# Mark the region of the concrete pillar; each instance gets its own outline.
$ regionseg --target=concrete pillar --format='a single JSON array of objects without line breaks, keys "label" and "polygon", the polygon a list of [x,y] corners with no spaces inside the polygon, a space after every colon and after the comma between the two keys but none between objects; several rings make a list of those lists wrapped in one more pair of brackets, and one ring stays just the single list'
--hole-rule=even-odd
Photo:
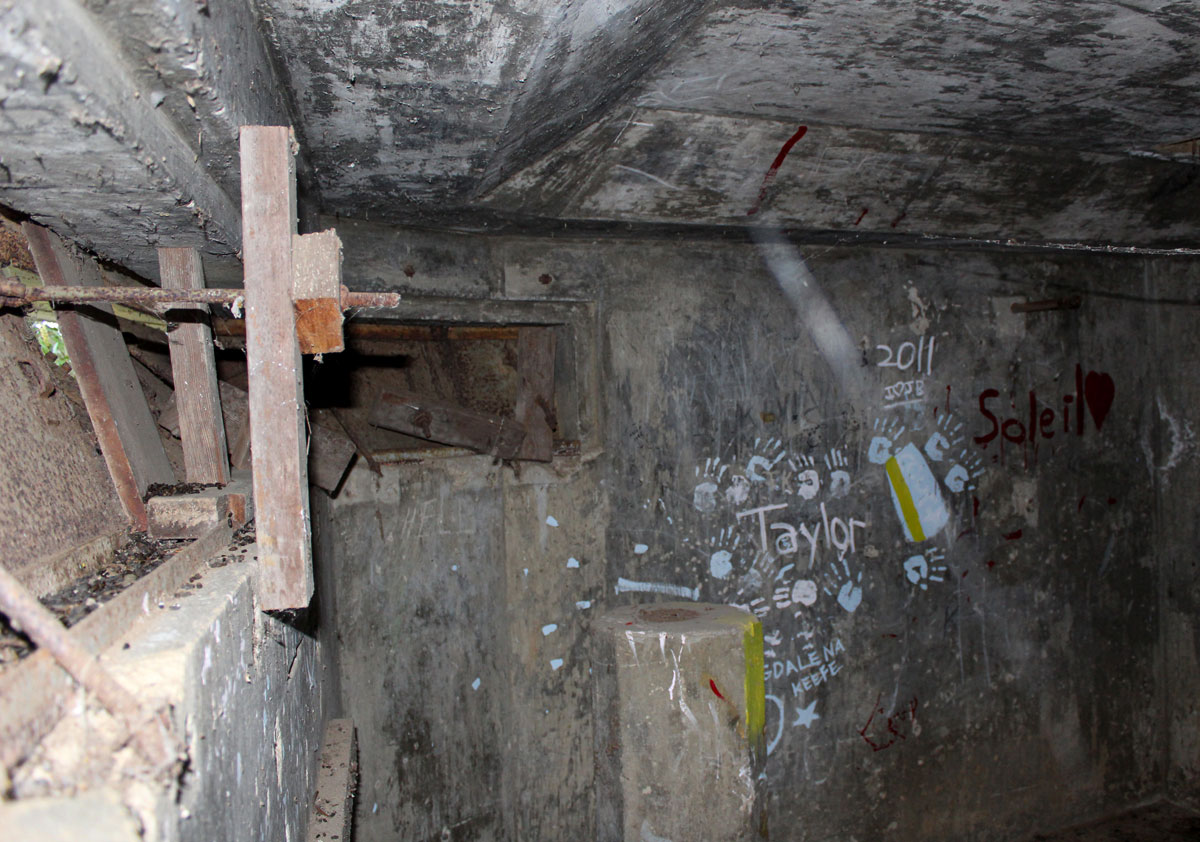
[{"label": "concrete pillar", "polygon": [[731,606],[679,602],[626,606],[606,614],[593,625],[597,842],[740,842],[766,839],[763,641],[761,625],[753,615]]}]

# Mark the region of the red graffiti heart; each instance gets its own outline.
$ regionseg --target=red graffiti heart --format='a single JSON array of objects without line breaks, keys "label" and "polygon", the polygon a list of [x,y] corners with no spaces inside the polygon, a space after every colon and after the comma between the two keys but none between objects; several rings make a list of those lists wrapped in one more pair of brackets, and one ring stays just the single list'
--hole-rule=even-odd
[{"label": "red graffiti heart", "polygon": [[1086,376],[1084,388],[1086,401],[1098,431],[1100,430],[1111,408],[1115,394],[1115,385],[1111,376],[1106,373],[1089,371]]}]

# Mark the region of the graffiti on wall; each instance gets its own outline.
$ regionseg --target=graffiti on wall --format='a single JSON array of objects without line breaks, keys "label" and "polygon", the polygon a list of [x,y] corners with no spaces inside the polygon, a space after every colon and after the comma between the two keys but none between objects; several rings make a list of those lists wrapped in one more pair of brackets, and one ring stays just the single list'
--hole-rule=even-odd
[{"label": "graffiti on wall", "polygon": [[1108,373],[1089,370],[1085,375],[1082,366],[1077,364],[1074,371],[1074,389],[1063,394],[1050,404],[1039,398],[1036,390],[1028,390],[1027,404],[1018,407],[1016,399],[1011,400],[1006,411],[1000,398],[1001,392],[993,387],[980,392],[978,403],[979,413],[988,425],[984,433],[974,437],[974,442],[984,448],[997,439],[1019,446],[1032,445],[1061,436],[1083,436],[1089,428],[1087,421],[1089,415],[1097,433],[1101,430],[1115,400],[1115,383]]},{"label": "graffiti on wall", "polygon": [[[720,433],[676,465],[661,466],[657,497],[642,505],[647,515],[613,532],[628,535],[629,569],[615,581],[615,593],[651,593],[671,598],[723,602],[750,611],[763,622],[769,753],[777,751],[797,729],[804,733],[858,720],[848,734],[882,752],[920,734],[915,691],[898,679],[891,704],[877,701],[864,722],[855,711],[832,711],[838,680],[876,649],[854,632],[883,610],[894,616],[898,603],[881,603],[903,593],[903,613],[946,610],[945,599],[957,600],[971,545],[955,544],[977,524],[987,447],[994,442],[1020,445],[1057,436],[1080,436],[1103,427],[1113,405],[1114,383],[1107,373],[1076,367],[1075,388],[1047,403],[1038,391],[1030,390],[1027,410],[1021,401],[1004,402],[996,388],[978,394],[978,417],[951,406],[951,384],[936,379],[937,366],[947,352],[928,317],[938,311],[914,304],[914,322],[864,345],[864,366],[876,377],[869,406],[832,408],[827,394],[819,410],[812,385],[797,386],[787,399],[750,404],[739,396],[735,418],[723,412],[714,426]],[[793,435],[762,435],[763,426],[782,418],[792,421]]]}]

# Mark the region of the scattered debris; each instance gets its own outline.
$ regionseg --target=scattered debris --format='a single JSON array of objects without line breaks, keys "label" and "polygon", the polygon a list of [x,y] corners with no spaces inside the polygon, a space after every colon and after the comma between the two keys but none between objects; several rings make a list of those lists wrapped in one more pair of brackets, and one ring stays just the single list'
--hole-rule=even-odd
[{"label": "scattered debris", "polygon": [[[97,608],[158,567],[191,541],[174,539],[150,539],[144,533],[134,532],[126,545],[118,550],[110,562],[91,573],[80,577],[60,590],[41,599],[42,604],[58,617],[69,629]],[[20,660],[33,652],[36,648],[26,635],[14,629],[4,615],[0,613],[0,666]],[[208,566],[213,568],[246,561],[255,539],[254,523],[250,522],[236,532],[228,548],[208,561]],[[152,493],[188,493],[207,486],[188,484],[179,486],[160,486]],[[203,587],[196,573],[175,595],[176,599],[184,598]]]}]

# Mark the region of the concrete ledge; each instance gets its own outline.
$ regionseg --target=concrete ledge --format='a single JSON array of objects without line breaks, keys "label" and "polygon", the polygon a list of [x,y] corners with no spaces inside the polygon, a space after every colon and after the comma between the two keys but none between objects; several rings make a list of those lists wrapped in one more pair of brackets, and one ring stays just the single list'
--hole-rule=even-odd
[{"label": "concrete ledge", "polygon": [[600,842],[626,842],[630,840],[707,840],[711,842],[749,842],[766,838],[764,710],[762,627],[752,614],[730,606],[677,602],[619,607],[605,615],[593,626],[596,741],[596,839]]},{"label": "concrete ledge", "polygon": [[[257,566],[255,545],[218,552],[168,599],[163,608],[132,628],[100,656],[101,663],[149,708],[168,705],[174,730],[186,747],[187,761],[178,779],[166,780],[145,775],[131,749],[112,750],[120,735],[105,712],[77,693],[74,706],[12,778],[19,805],[32,795],[56,796],[74,810],[72,791],[107,788],[137,819],[143,838],[179,842],[225,839],[301,839],[305,833],[325,712],[318,683],[321,667],[320,649],[301,621],[286,622],[257,610],[252,588]],[[112,824],[102,814],[84,831],[68,838],[94,839]]]}]

